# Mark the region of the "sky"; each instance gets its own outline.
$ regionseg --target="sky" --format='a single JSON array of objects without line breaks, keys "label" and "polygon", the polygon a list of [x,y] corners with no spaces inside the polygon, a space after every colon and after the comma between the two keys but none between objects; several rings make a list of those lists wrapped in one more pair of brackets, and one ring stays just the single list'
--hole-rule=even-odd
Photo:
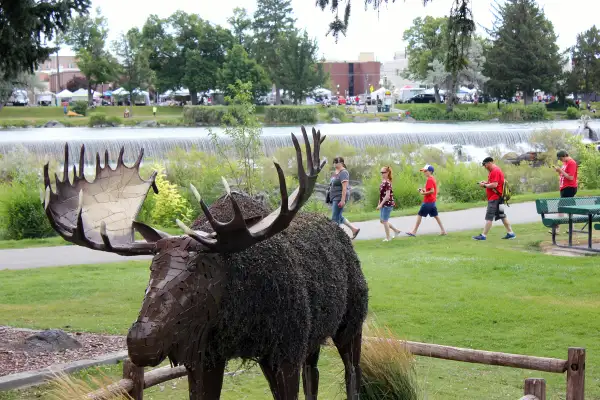
[{"label": "sky", "polygon": [[[436,17],[447,15],[454,0],[432,0],[425,8],[420,0],[398,0],[382,7],[379,13],[370,8],[365,11],[363,0],[352,0],[352,12],[347,36],[340,35],[338,44],[331,35],[326,36],[329,23],[333,18],[333,14],[328,10],[322,11],[315,6],[315,0],[292,0],[294,16],[297,20],[297,27],[308,30],[309,35],[318,39],[320,54],[328,60],[356,60],[360,52],[374,52],[377,60],[383,62],[392,60],[395,51],[403,50],[402,34],[411,24],[414,18],[430,15]],[[182,0],[92,0],[93,8],[101,7],[103,15],[107,18],[110,31],[109,41],[116,39],[120,33],[136,26],[141,28],[150,13],[166,17],[178,10],[198,14],[202,18],[216,24],[229,27],[227,20],[235,7],[245,7],[251,15],[256,10],[256,0],[224,0],[214,1],[202,0],[198,1]],[[546,16],[553,24],[560,48],[564,49],[574,44],[577,34],[591,27],[597,21],[598,0],[538,0],[538,4],[544,9]],[[491,27],[493,20],[492,8],[493,0],[472,0],[472,9],[477,28],[477,33],[484,34],[482,27]],[[69,49],[63,49],[60,54],[73,54]]]}]

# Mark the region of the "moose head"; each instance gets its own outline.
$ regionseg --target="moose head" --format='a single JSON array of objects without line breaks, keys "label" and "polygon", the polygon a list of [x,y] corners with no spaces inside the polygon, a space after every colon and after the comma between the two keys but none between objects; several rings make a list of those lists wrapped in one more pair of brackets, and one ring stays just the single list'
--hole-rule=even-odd
[{"label": "moose head", "polygon": [[[274,161],[280,184],[281,204],[277,210],[259,221],[245,219],[224,178],[223,180],[227,195],[231,202],[234,216],[230,222],[217,222],[195,187],[191,188],[212,228],[212,232],[194,231],[180,221],[176,221],[185,234],[180,236],[171,236],[135,220],[151,187],[158,193],[155,183],[156,171],[146,181],[140,177],[139,170],[143,155],[143,148],[133,167],[127,167],[123,162],[124,148],[120,151],[116,168],[110,168],[108,150],[105,154],[104,167],[100,162],[100,155],[96,154],[96,175],[91,182],[84,175],[85,149],[82,145],[79,160],[79,172],[73,165],[73,181],[69,180],[69,150],[66,144],[63,178],[56,176],[55,191],[51,188],[48,163],[44,168],[45,196],[43,203],[48,218],[53,228],[67,241],[96,250],[111,252],[125,256],[152,255],[150,278],[139,315],[128,334],[127,342],[130,359],[138,366],[157,366],[168,356],[175,364],[189,362],[188,357],[203,351],[208,330],[217,318],[227,276],[227,269],[224,261],[228,254],[240,252],[285,230],[312,193],[318,175],[326,161],[320,163],[319,152],[321,143],[326,139],[318,131],[312,130],[314,152],[305,130],[302,126],[302,132],[306,146],[308,173],[304,170],[301,148],[295,136],[291,135],[296,152],[299,186],[289,197],[283,172],[278,162]],[[134,235],[137,230],[145,241],[136,241]]]}]

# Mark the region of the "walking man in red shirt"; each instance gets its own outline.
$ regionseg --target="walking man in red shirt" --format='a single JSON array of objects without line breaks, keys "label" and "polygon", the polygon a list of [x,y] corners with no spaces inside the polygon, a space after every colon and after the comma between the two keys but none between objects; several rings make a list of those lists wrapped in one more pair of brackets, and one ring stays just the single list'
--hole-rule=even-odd
[{"label": "walking man in red shirt", "polygon": [[421,170],[427,178],[425,189],[419,188],[419,193],[424,196],[422,205],[418,213],[416,224],[411,232],[407,232],[407,236],[415,237],[423,217],[430,216],[434,218],[440,227],[442,236],[447,235],[441,220],[438,215],[438,211],[436,206],[437,192],[437,183],[434,177],[433,178],[434,167],[427,164]]},{"label": "walking man in red shirt", "polygon": [[517,237],[512,230],[511,226],[504,212],[503,197],[502,198],[505,179],[502,171],[499,167],[495,165],[492,157],[488,157],[483,160],[482,164],[489,172],[488,178],[487,182],[479,182],[480,187],[485,188],[488,200],[488,204],[485,218],[486,222],[484,228],[483,233],[472,238],[475,240],[481,241],[487,239],[487,235],[492,226],[494,220],[502,220],[507,232],[503,239],[513,239]]},{"label": "walking man in red shirt", "polygon": [[[557,158],[563,163],[563,167],[555,167],[556,172],[559,174],[560,182],[559,190],[560,190],[560,198],[571,198],[576,196],[578,185],[578,166],[574,159],[572,159],[566,151],[562,150],[557,153]],[[556,234],[558,234],[559,230],[557,225],[556,230]],[[562,217],[562,214],[558,215]]]}]

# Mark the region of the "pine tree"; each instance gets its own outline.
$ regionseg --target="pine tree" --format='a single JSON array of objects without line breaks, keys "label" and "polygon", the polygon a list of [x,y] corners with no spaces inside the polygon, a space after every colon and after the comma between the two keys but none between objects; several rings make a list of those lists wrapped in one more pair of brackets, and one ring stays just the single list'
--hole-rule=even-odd
[{"label": "pine tree", "polygon": [[556,79],[561,73],[563,61],[556,43],[557,38],[554,32],[553,25],[545,16],[534,0],[506,0],[505,4],[497,7],[497,18],[493,29],[489,32],[493,40],[493,45],[486,56],[484,74],[489,77],[488,87],[495,96],[507,98],[513,96],[516,91],[522,91],[526,104],[531,102],[534,90],[551,90],[555,85]]},{"label": "pine tree", "polygon": [[258,2],[258,7],[254,15],[253,27],[254,33],[254,54],[257,62],[265,68],[275,86],[276,92],[276,105],[280,102],[280,92],[282,77],[281,62],[278,56],[277,50],[280,46],[283,37],[294,33],[294,25],[296,21],[292,16],[293,12],[291,4],[291,0],[263,0]]},{"label": "pine tree", "polygon": [[582,33],[578,34],[576,44],[572,49],[573,72],[583,84],[583,91],[587,97],[593,91],[598,91],[600,88],[600,32],[595,26]]}]

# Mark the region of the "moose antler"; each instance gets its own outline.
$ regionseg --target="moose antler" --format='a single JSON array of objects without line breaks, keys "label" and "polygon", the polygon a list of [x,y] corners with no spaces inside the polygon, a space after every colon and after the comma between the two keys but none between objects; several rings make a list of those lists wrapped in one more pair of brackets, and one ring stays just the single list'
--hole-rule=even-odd
[{"label": "moose antler", "polygon": [[314,188],[316,180],[326,161],[319,164],[320,159],[319,155],[320,147],[326,136],[321,137],[320,131],[312,130],[314,152],[311,151],[311,146],[305,128],[301,128],[305,143],[307,155],[308,176],[305,171],[302,159],[302,152],[297,139],[292,132],[291,136],[297,155],[299,187],[288,197],[284,174],[277,160],[273,160],[279,179],[281,198],[281,206],[275,211],[254,225],[248,227],[238,204],[231,194],[230,188],[225,179],[223,181],[234,211],[234,217],[230,222],[224,223],[216,221],[194,186],[190,188],[198,200],[202,209],[214,231],[211,235],[205,232],[194,231],[177,219],[177,223],[184,232],[213,252],[229,253],[241,251],[286,229],[302,206],[309,198]]},{"label": "moose antler", "polygon": [[131,167],[126,167],[123,160],[124,146],[120,151],[116,168],[112,169],[109,164],[109,154],[107,149],[105,153],[104,168],[100,164],[100,154],[96,153],[96,176],[92,182],[88,182],[84,175],[85,147],[81,146],[78,172],[73,164],[73,182],[69,181],[69,146],[65,143],[65,154],[63,176],[62,182],[55,173],[56,193],[52,191],[49,173],[49,163],[45,164],[44,171],[45,196],[43,203],[46,213],[51,225],[65,240],[88,248],[125,255],[135,255],[152,254],[154,243],[134,242],[134,228],[139,230],[145,238],[152,228],[134,221],[138,214],[151,186],[158,193],[155,183],[156,172],[147,180],[143,180],[138,173],[144,152],[142,148],[135,164]]}]

